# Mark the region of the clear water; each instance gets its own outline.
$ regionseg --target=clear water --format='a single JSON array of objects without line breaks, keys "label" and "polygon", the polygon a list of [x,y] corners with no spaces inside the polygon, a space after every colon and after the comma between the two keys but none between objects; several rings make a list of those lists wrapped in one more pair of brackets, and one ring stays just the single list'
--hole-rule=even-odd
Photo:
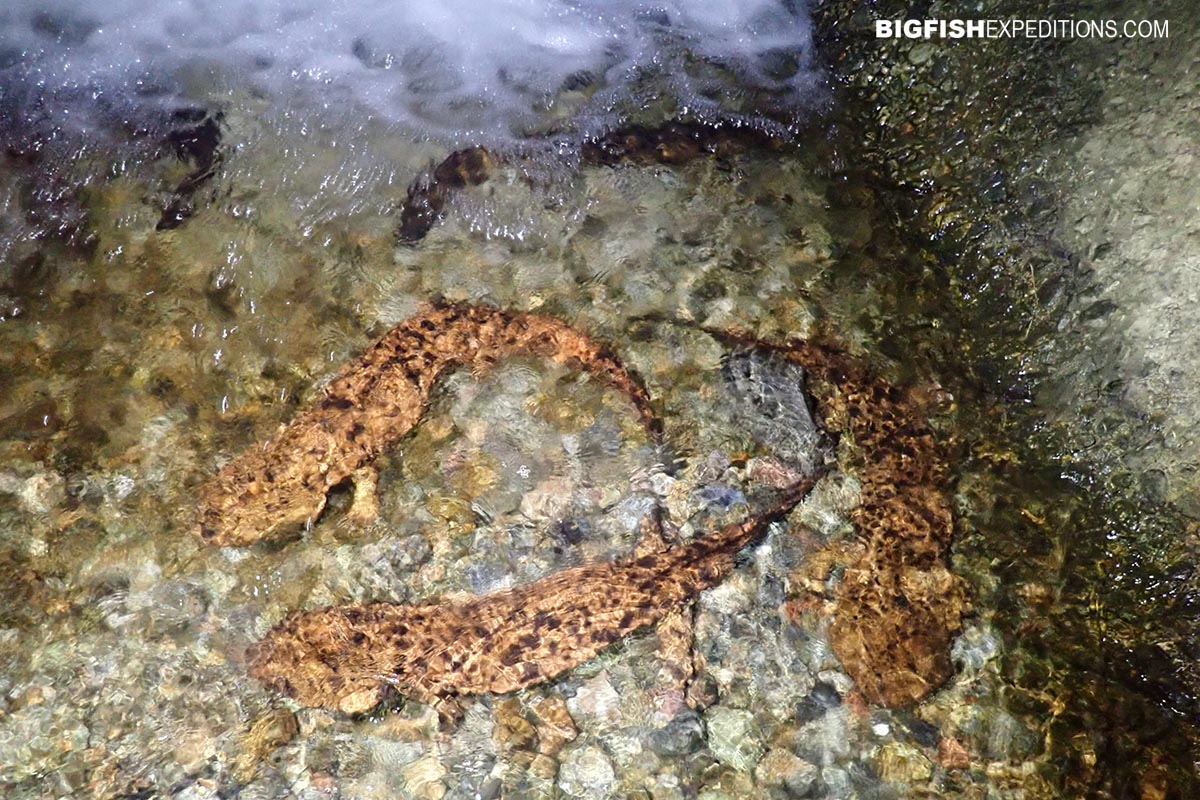
[{"label": "clear water", "polygon": [[[1005,311],[983,299],[970,304],[907,244],[879,186],[854,163],[856,139],[821,89],[807,13],[784,3],[362,3],[148,3],[128,0],[100,5],[17,3],[0,10],[4,157],[0,171],[0,714],[0,789],[12,796],[627,796],[855,796],[1052,797],[1070,787],[1104,786],[1112,796],[1150,796],[1162,775],[1177,778],[1194,701],[1140,629],[1188,635],[1188,577],[1159,567],[1186,561],[1185,522],[1060,467],[1069,445],[1018,403],[998,413],[973,346]],[[777,530],[697,611],[697,640],[713,705],[693,716],[660,690],[654,634],[641,634],[550,685],[469,704],[459,725],[441,733],[429,708],[404,703],[360,720],[292,707],[245,676],[242,652],[288,610],[325,604],[487,591],[631,548],[635,523],[657,494],[684,537],[741,515],[756,483],[803,458],[786,369],[763,379],[782,393],[767,416],[738,401],[722,374],[723,347],[689,328],[644,322],[646,316],[678,317],[780,337],[822,325],[902,379],[941,381],[959,405],[937,423],[961,447],[955,565],[976,589],[977,614],[954,649],[958,676],[922,708],[896,712],[865,706],[828,650],[826,609],[800,586],[797,569],[825,545],[845,539],[857,487],[852,472],[829,481],[789,535]],[[191,536],[196,490],[227,459],[285,422],[348,357],[434,295],[551,313],[611,342],[663,408],[676,474],[668,476],[618,398],[538,360],[515,360],[483,376],[454,375],[419,428],[383,464],[380,520],[363,528],[345,520],[346,496],[297,541],[239,551],[205,548]],[[683,115],[789,131],[795,145],[676,164],[581,166],[574,148],[586,133]],[[444,218],[418,246],[395,245],[396,210],[410,181],[455,146],[483,142],[515,155],[485,184],[454,196]],[[173,231],[155,230],[161,211],[188,170],[160,140],[182,105],[222,111],[221,166],[196,195],[196,213]],[[564,701],[579,736],[549,755],[523,737],[532,707],[545,698]],[[1028,342],[995,335],[987,345],[1005,357],[1026,357]]]}]

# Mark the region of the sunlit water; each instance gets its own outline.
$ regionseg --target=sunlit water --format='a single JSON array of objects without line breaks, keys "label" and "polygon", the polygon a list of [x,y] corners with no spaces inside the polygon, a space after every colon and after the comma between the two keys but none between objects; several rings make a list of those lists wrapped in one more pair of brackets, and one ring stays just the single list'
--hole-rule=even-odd
[{"label": "sunlit water", "polygon": [[[0,176],[0,579],[0,789],[16,796],[513,796],[695,795],[903,796],[910,785],[950,796],[1049,796],[1056,745],[1087,730],[1088,719],[1061,714],[1054,671],[1081,670],[1080,694],[1143,678],[1166,706],[1174,687],[1139,664],[1095,669],[1096,642],[1136,617],[1136,572],[1116,573],[1102,597],[1070,565],[1107,562],[1121,537],[1074,538],[1115,521],[1047,469],[1019,470],[993,422],[972,416],[973,389],[929,372],[955,344],[935,329],[939,301],[921,264],[910,261],[874,187],[847,160],[848,144],[822,126],[815,110],[826,105],[805,12],[789,3],[406,3],[148,3],[126,0],[81,9],[77,3],[17,3],[0,10],[4,161]],[[938,422],[948,436],[983,443],[959,466],[963,533],[959,564],[975,582],[981,611],[955,647],[956,679],[915,713],[865,707],[829,650],[821,604],[799,586],[795,569],[823,545],[845,539],[858,485],[852,472],[830,479],[787,536],[778,531],[698,607],[697,643],[712,704],[699,715],[662,696],[653,634],[642,634],[548,686],[468,704],[461,723],[442,736],[430,709],[411,703],[360,720],[294,708],[245,677],[242,651],[290,609],[369,600],[411,601],[447,592],[485,592],[630,549],[638,520],[659,497],[684,537],[745,514],[754,488],[809,458],[796,434],[795,373],[765,364],[770,414],[739,397],[721,371],[725,349],[704,335],[643,317],[688,319],[780,337],[824,324],[858,352],[889,355],[892,374],[961,388],[962,410]],[[667,451],[648,444],[618,397],[534,358],[448,379],[424,423],[383,464],[380,520],[364,528],[348,522],[344,494],[302,538],[277,547],[206,549],[192,535],[196,490],[221,464],[286,421],[348,357],[434,295],[552,313],[608,341],[644,378],[667,420]],[[664,166],[581,167],[575,149],[587,134],[679,117],[788,132],[795,146]],[[482,143],[521,154],[483,185],[454,196],[443,220],[417,246],[395,246],[396,209],[412,179],[454,147]],[[221,165],[177,229],[155,230],[163,207],[189,169],[161,144],[180,107],[221,113]],[[523,738],[530,707],[544,697],[563,699],[579,736],[548,755]],[[1033,646],[1005,653],[1002,633],[1025,625],[1025,608],[1039,612],[1022,633]],[[1153,728],[1133,703],[1118,715],[1136,737]],[[1147,591],[1175,592],[1170,574]]]},{"label": "sunlit water", "polygon": [[742,90],[768,92],[773,110],[785,114],[810,99],[815,89],[810,27],[803,9],[773,0],[682,2],[505,0],[483,4],[461,0],[438,3],[376,0],[367,3],[272,0],[253,4],[215,0],[164,3],[135,0],[91,4],[33,1],[9,3],[0,13],[0,64],[27,122],[41,116],[61,125],[91,129],[102,122],[184,102],[208,103],[248,94],[297,113],[339,119],[348,114],[394,123],[413,133],[453,142],[489,143],[560,123],[593,128],[638,108],[643,101],[660,99],[687,113],[717,116],[738,111],[720,96],[732,94],[719,73],[735,73]]}]

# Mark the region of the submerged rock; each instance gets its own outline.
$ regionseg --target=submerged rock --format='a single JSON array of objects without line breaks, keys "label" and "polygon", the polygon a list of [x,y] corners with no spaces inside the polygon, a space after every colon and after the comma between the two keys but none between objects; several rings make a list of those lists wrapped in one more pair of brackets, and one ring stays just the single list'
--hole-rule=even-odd
[{"label": "submerged rock", "polygon": [[804,474],[810,474],[822,457],[823,435],[810,409],[810,402],[805,390],[805,371],[799,364],[789,361],[770,351],[749,349],[732,351],[722,362],[721,375],[742,412],[738,419],[769,450]]},{"label": "submerged rock", "polygon": [[762,786],[784,788],[791,796],[803,797],[811,791],[819,777],[819,770],[817,766],[803,759],[786,749],[776,747],[769,750],[755,768],[756,781]]},{"label": "submerged rock", "polygon": [[683,756],[697,751],[704,745],[704,726],[698,714],[690,709],[685,709],[662,727],[652,731],[647,738],[648,744],[653,751],[664,756]]},{"label": "submerged rock", "polygon": [[616,774],[612,763],[599,747],[589,746],[568,753],[562,762],[559,771],[558,786],[566,796],[581,798],[604,798],[610,796],[616,784]]},{"label": "submerged rock", "polygon": [[927,757],[920,750],[898,742],[889,742],[881,747],[875,758],[875,762],[881,778],[886,782],[910,784],[929,780],[932,775],[933,766]]},{"label": "submerged rock", "polygon": [[718,760],[740,771],[747,771],[753,768],[763,753],[761,734],[752,712],[717,706],[710,709],[706,715],[709,747]]}]

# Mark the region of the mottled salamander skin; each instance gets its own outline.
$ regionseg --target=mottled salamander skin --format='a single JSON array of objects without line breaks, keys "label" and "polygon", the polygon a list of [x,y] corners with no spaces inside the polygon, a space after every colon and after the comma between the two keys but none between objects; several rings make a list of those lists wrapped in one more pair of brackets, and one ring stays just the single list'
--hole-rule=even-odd
[{"label": "mottled salamander skin", "polygon": [[456,367],[468,367],[478,372],[506,357],[524,354],[540,356],[590,372],[624,394],[635,407],[651,438],[659,442],[662,429],[643,384],[608,347],[565,323],[549,316],[508,311],[486,306],[439,302],[395,327],[332,378],[317,401],[284,426],[266,444],[254,445],[226,465],[200,492],[197,532],[204,541],[217,545],[245,546],[314,521],[325,506],[327,493],[392,446],[418,423],[440,378]]},{"label": "mottled salamander skin", "polygon": [[734,567],[737,553],[764,531],[768,524],[785,516],[812,489],[812,478],[795,486],[776,504],[749,519],[683,545],[658,552],[564,570],[529,584],[463,601],[401,605],[377,603],[292,614],[248,652],[251,675],[304,704],[353,714],[368,710],[394,691],[427,703],[462,695],[510,692],[554,677],[596,655],[599,651],[641,627],[653,624],[697,593],[723,580]]},{"label": "mottled salamander skin", "polygon": [[703,329],[712,335],[733,345],[772,350],[804,368],[823,426],[850,435],[860,456],[860,504],[851,514],[860,548],[847,564],[839,586],[835,618],[829,629],[832,648],[868,701],[893,708],[906,708],[925,699],[954,673],[949,649],[970,606],[967,585],[948,568],[954,527],[947,456],[927,417],[934,396],[917,387],[904,388],[891,384],[837,346],[817,341],[766,342],[743,332]]}]

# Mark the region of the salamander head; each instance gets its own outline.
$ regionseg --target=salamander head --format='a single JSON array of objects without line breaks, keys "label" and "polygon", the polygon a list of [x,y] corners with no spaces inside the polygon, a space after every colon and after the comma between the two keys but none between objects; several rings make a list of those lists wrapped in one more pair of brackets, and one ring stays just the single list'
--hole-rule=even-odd
[{"label": "salamander head", "polygon": [[354,628],[350,618],[356,610],[328,609],[304,614],[294,614],[276,627],[260,642],[250,645],[246,652],[246,661],[250,675],[264,684],[293,698],[307,706],[325,708],[348,714],[362,713],[376,706],[390,691],[385,658],[376,653],[366,642],[364,634]]},{"label": "salamander head", "polygon": [[195,532],[204,542],[219,546],[247,546],[282,533],[295,531],[311,521],[315,521],[324,507],[326,496],[320,489],[294,486],[288,490],[230,474],[225,469],[201,491]]}]

